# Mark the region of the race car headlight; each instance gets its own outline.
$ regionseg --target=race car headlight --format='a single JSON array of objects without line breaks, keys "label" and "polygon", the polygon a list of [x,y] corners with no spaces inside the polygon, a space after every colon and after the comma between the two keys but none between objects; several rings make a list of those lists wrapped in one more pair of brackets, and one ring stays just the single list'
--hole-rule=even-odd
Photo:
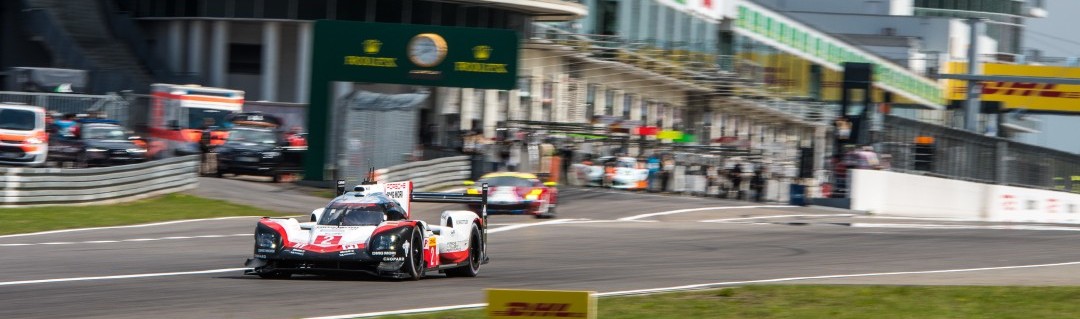
[{"label": "race car headlight", "polygon": [[146,149],[134,148],[133,148],[125,150],[129,153],[146,153],[147,151]]},{"label": "race car headlight", "polygon": [[256,239],[256,247],[261,248],[276,249],[277,247],[278,236],[275,234],[262,232],[257,234]]},{"label": "race car headlight", "polygon": [[374,244],[375,250],[391,250],[395,249],[394,244],[398,239],[397,235],[392,234],[390,235],[385,235],[379,236],[375,239]]},{"label": "race car headlight", "polygon": [[263,152],[262,155],[263,158],[273,158],[277,157],[281,155],[281,153],[276,151],[271,151],[269,152]]},{"label": "race car headlight", "polygon": [[106,149],[100,148],[96,148],[92,147],[86,149],[86,152],[104,152],[108,150]]},{"label": "race car headlight", "polygon": [[538,200],[543,191],[540,189],[534,189],[524,196],[525,201],[526,200]]},{"label": "race car headlight", "polygon": [[40,144],[45,142],[43,140],[36,137],[30,137],[25,140],[26,143],[31,144]]}]

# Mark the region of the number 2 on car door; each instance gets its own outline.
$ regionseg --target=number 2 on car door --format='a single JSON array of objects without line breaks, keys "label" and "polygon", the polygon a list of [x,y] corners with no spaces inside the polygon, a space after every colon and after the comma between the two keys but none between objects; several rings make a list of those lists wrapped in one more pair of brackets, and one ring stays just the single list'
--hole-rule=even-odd
[{"label": "number 2 on car door", "polygon": [[319,245],[335,245],[339,243],[342,237],[343,236],[330,236],[320,235],[315,238],[314,242]]}]

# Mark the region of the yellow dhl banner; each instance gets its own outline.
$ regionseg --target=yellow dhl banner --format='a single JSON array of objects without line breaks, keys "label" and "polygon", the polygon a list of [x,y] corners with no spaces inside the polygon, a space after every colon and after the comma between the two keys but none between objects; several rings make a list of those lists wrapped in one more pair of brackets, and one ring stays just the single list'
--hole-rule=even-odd
[{"label": "yellow dhl banner", "polygon": [[575,318],[596,319],[596,300],[593,292],[587,291],[522,290],[500,289],[486,289],[488,305],[487,309],[488,318],[495,319],[520,318]]},{"label": "yellow dhl banner", "polygon": [[[1002,102],[1002,107],[1008,109],[1025,109],[1033,111],[1052,112],[1080,112],[1080,85],[988,81],[983,83],[981,99],[985,101],[993,101]],[[981,74],[986,75],[1041,77],[1080,79],[1080,68],[1070,67],[984,63]],[[958,80],[947,80],[948,100],[966,100],[967,88],[966,81]],[[967,72],[967,62],[949,62],[947,73],[952,74],[963,74]]]}]

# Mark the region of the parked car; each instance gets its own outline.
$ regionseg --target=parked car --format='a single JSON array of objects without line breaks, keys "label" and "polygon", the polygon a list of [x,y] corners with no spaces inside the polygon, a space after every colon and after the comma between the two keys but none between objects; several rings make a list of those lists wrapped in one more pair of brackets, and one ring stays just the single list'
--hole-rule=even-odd
[{"label": "parked car", "polygon": [[284,174],[293,173],[301,171],[303,155],[306,151],[306,143],[302,144],[297,142],[295,135],[280,130],[281,121],[275,117],[258,113],[240,113],[231,119],[232,127],[228,132],[228,137],[223,144],[215,148],[217,155],[217,167],[216,176],[223,177],[227,174],[242,175],[271,176],[275,183],[280,181]]},{"label": "parked car", "polygon": [[24,165],[29,166],[39,166],[45,163],[48,151],[48,135],[46,131],[46,113],[43,107],[6,103],[0,103],[0,164]]},{"label": "parked car", "polygon": [[79,123],[77,128],[68,134],[54,134],[49,145],[48,161],[58,163],[71,163],[75,167],[105,166],[138,163],[147,161],[147,149],[138,136],[132,136],[121,126],[114,121],[106,120],[84,120]]}]

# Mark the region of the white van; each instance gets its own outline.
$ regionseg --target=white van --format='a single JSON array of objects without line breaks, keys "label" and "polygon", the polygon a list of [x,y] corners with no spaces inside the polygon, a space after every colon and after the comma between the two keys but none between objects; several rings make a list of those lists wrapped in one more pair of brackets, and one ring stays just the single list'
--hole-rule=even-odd
[{"label": "white van", "polygon": [[46,131],[45,110],[41,107],[18,104],[0,103],[0,164],[7,164],[31,166],[41,166],[45,164],[48,148],[48,135]]}]

